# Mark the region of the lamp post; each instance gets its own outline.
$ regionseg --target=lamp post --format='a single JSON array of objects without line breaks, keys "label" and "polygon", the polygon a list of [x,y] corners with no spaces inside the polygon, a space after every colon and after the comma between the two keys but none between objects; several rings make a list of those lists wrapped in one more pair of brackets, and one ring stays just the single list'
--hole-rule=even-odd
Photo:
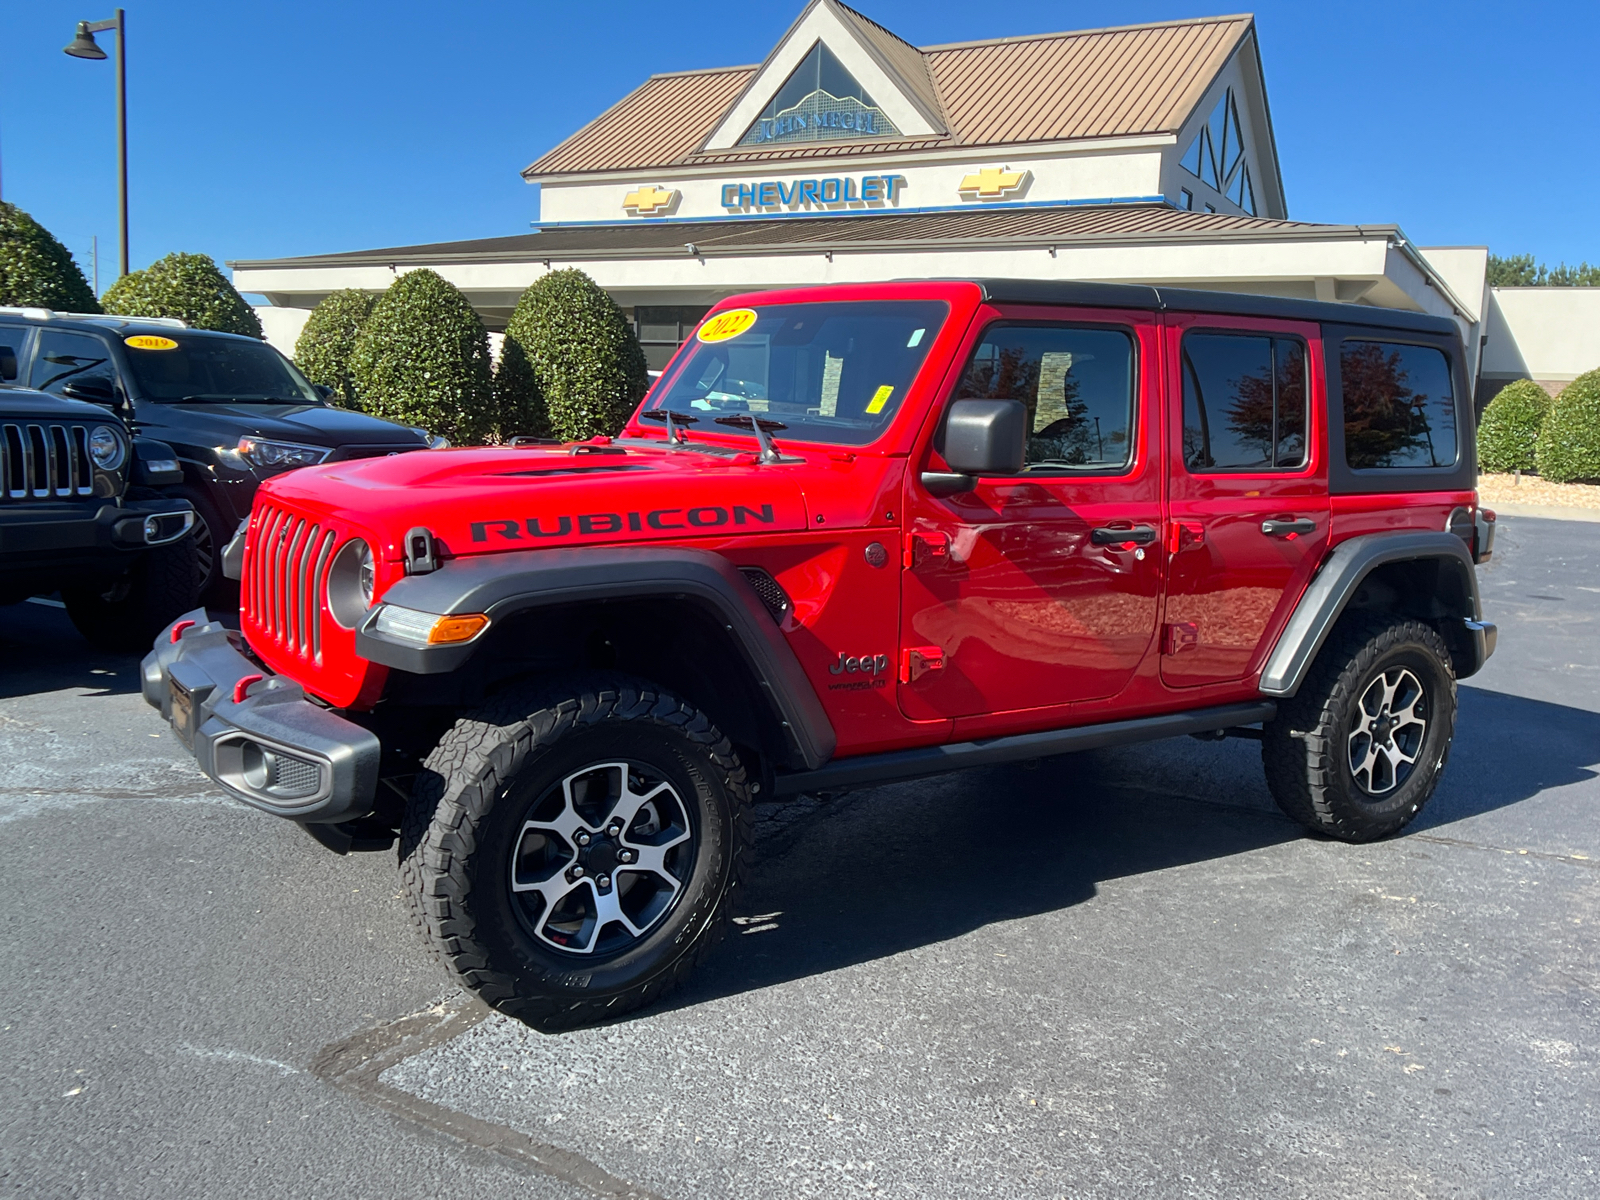
[{"label": "lamp post", "polygon": [[74,40],[63,49],[67,55],[90,60],[103,60],[108,56],[96,43],[93,34],[113,30],[117,35],[116,58],[119,223],[120,231],[120,263],[119,278],[129,272],[127,176],[126,89],[125,56],[125,18],[123,9],[117,8],[112,19],[95,22],[78,22]]}]

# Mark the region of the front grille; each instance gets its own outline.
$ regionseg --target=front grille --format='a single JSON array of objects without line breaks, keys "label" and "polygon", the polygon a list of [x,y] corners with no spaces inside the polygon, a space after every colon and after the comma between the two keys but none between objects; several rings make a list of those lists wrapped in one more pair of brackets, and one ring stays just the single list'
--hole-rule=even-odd
[{"label": "front grille", "polygon": [[242,597],[251,628],[276,648],[320,664],[323,648],[323,603],[327,574],[337,536],[332,529],[291,512],[264,504],[259,511],[246,566]]},{"label": "front grille", "polygon": [[0,500],[58,497],[87,496],[93,493],[93,464],[88,451],[88,429],[78,425],[8,423],[0,426]]},{"label": "front grille", "polygon": [[425,448],[419,443],[410,443],[394,444],[390,443],[371,445],[347,445],[339,447],[330,457],[328,461],[350,460],[389,456],[416,451]]}]

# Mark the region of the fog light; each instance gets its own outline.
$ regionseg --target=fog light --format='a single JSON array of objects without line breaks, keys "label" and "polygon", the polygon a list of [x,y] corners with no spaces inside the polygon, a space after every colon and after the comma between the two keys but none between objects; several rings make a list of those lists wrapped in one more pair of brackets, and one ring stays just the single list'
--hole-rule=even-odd
[{"label": "fog light", "polygon": [[374,631],[398,641],[417,646],[459,644],[473,640],[490,624],[489,618],[483,614],[442,615],[390,605],[383,605],[378,611],[373,624]]},{"label": "fog light", "polygon": [[160,519],[155,516],[149,516],[144,520],[143,527],[145,540],[152,543],[160,538]]},{"label": "fog light", "polygon": [[280,799],[291,800],[314,795],[319,789],[321,773],[317,762],[265,747],[253,741],[245,741],[240,746],[241,778],[251,790]]}]

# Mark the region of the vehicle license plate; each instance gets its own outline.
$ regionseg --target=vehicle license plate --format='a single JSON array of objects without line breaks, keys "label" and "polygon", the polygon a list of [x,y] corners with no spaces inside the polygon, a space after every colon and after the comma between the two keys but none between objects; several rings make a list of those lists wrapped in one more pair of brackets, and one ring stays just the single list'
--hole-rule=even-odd
[{"label": "vehicle license plate", "polygon": [[194,729],[194,705],[191,693],[174,679],[169,678],[169,686],[171,697],[171,725],[185,746],[192,748]]}]

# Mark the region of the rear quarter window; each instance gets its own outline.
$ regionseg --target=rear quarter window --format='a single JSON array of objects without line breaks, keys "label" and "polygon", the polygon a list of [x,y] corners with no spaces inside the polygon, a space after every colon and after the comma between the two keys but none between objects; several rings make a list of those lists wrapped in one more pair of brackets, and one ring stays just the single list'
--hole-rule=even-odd
[{"label": "rear quarter window", "polygon": [[1456,406],[1449,359],[1440,349],[1429,346],[1351,338],[1340,343],[1339,364],[1342,395],[1345,464],[1352,470],[1411,470],[1455,466],[1460,456]]}]

